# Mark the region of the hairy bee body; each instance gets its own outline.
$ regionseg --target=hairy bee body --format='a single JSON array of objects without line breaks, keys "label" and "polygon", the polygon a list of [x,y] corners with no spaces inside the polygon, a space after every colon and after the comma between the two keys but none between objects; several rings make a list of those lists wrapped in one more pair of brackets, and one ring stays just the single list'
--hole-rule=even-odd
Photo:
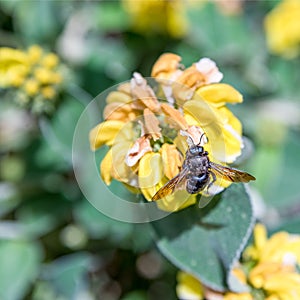
[{"label": "hairy bee body", "polygon": [[209,171],[210,167],[210,164],[207,151],[206,153],[202,146],[193,146],[187,150],[185,157],[186,157],[183,165],[183,169],[187,168],[189,170],[189,174],[187,175],[186,188],[187,192],[191,194],[195,194],[199,192],[206,187],[210,179],[210,175]]}]

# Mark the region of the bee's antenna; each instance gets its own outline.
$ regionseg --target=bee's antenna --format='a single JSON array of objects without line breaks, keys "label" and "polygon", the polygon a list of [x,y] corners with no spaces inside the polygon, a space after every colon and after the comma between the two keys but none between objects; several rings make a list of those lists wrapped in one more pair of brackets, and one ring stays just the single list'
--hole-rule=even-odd
[{"label": "bee's antenna", "polygon": [[188,140],[191,142],[189,143],[194,145],[192,146],[196,146],[192,137],[190,136],[188,136]]},{"label": "bee's antenna", "polygon": [[200,139],[198,145],[200,145],[203,137],[205,134],[204,132],[200,137]]}]

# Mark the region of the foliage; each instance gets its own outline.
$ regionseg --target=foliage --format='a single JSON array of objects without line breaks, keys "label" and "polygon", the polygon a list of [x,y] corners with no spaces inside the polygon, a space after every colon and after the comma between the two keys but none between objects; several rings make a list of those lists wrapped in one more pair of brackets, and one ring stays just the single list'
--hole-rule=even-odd
[{"label": "foliage", "polygon": [[[33,45],[38,45],[47,53],[56,53],[66,69],[55,108],[32,111],[16,104],[14,90],[0,87],[0,299],[25,299],[47,300],[62,299],[117,299],[130,300],[157,299],[177,299],[175,290],[177,268],[192,274],[210,288],[220,291],[228,289],[239,290],[239,285],[228,276],[243,251],[250,236],[254,219],[262,221],[273,232],[283,229],[298,234],[300,221],[298,171],[300,166],[299,153],[300,149],[299,58],[293,48],[293,57],[282,57],[269,53],[263,19],[278,4],[273,1],[247,1],[240,7],[221,6],[213,1],[191,1],[172,8],[163,30],[157,30],[151,24],[152,18],[142,19],[150,23],[137,28],[139,22],[134,22],[123,1],[10,1],[0,0],[0,46],[20,49],[24,51]],[[181,56],[186,66],[205,56],[216,61],[227,83],[235,87],[244,97],[244,103],[230,108],[243,124],[245,144],[242,155],[235,164],[254,175],[258,179],[246,188],[241,184],[231,186],[212,200],[203,208],[199,208],[199,199],[194,205],[148,224],[135,224],[118,221],[100,212],[88,201],[77,183],[72,164],[72,143],[77,124],[85,109],[99,93],[131,77],[134,71],[150,76],[151,66],[163,52],[174,52]],[[92,192],[110,204],[106,188],[98,175],[90,180]],[[110,190],[132,202],[144,200],[128,192],[123,185],[113,180]],[[88,130],[101,121],[101,111],[105,104],[99,102]],[[0,84],[7,68],[0,56]],[[186,27],[177,34],[177,18]],[[89,143],[87,135],[81,142],[88,149]],[[83,156],[79,158],[85,165],[90,157]],[[104,153],[96,153],[97,165]],[[180,15],[173,18],[177,11]]]}]

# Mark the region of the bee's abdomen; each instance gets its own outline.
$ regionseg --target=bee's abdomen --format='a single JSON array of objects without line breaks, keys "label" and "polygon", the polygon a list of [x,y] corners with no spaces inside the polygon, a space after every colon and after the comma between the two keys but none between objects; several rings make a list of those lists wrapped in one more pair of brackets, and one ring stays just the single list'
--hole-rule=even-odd
[{"label": "bee's abdomen", "polygon": [[191,194],[195,194],[201,191],[206,185],[209,179],[209,173],[204,173],[199,176],[193,175],[195,176],[192,176],[187,180],[186,187],[187,192]]}]

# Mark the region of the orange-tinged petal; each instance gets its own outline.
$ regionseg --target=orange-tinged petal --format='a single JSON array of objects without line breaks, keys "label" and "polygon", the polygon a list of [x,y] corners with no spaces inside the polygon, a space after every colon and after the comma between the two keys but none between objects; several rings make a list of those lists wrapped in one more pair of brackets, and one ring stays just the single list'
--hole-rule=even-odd
[{"label": "orange-tinged petal", "polygon": [[137,111],[133,110],[130,104],[121,104],[117,102],[113,102],[105,106],[103,114],[105,120],[119,120],[125,122],[135,119],[137,115]]},{"label": "orange-tinged petal", "polygon": [[156,97],[155,93],[154,92],[151,87],[147,84],[147,82],[139,73],[135,72],[132,79],[131,80],[131,93],[134,99],[135,100],[139,100],[147,107],[152,111],[154,112],[158,112],[160,108],[160,104]]},{"label": "orange-tinged petal", "polygon": [[99,124],[92,129],[89,134],[90,146],[92,150],[95,150],[99,148],[105,144],[108,145],[112,145],[114,140],[119,133],[121,129],[125,126],[125,123],[120,121],[113,120],[109,120]]},{"label": "orange-tinged petal", "polygon": [[144,111],[144,117],[146,133],[149,133],[152,137],[154,141],[155,141],[162,137],[161,130],[161,129],[159,126],[159,121],[152,111],[150,109],[146,108]]},{"label": "orange-tinged petal", "polygon": [[183,130],[187,130],[188,129],[188,125],[183,115],[177,110],[168,104],[162,103],[161,106],[161,108],[164,113],[167,117],[165,121],[175,127]]},{"label": "orange-tinged petal", "polygon": [[179,172],[180,168],[182,164],[180,153],[178,151],[175,145],[167,144],[163,144],[160,150],[161,155],[163,163],[164,175],[169,179],[171,179],[176,176]]},{"label": "orange-tinged petal", "polygon": [[224,106],[227,103],[241,103],[243,100],[243,96],[235,89],[231,86],[227,84],[221,83],[217,83],[219,84],[212,84],[204,86],[201,87],[196,90],[196,94],[200,95],[202,99],[211,103],[218,107]]},{"label": "orange-tinged petal", "polygon": [[102,178],[106,185],[110,185],[112,178],[112,174],[111,176],[113,166],[112,149],[110,149],[105,156],[101,162],[100,167],[100,173]]},{"label": "orange-tinged petal", "polygon": [[201,73],[193,66],[184,70],[176,79],[176,83],[175,81],[172,85],[173,93],[177,100],[178,101],[180,102],[180,100],[185,102],[186,101],[191,99],[196,89],[201,86],[205,83],[205,76]]},{"label": "orange-tinged petal", "polygon": [[151,75],[153,77],[164,78],[168,78],[169,76],[167,75],[170,75],[177,70],[180,65],[181,57],[175,54],[171,53],[166,53],[162,55],[161,55],[155,63],[152,68]]},{"label": "orange-tinged petal", "polygon": [[200,72],[199,72],[195,66],[193,66],[184,70],[182,74],[177,78],[177,83],[181,84],[194,90],[200,86],[205,82],[205,75]]}]

